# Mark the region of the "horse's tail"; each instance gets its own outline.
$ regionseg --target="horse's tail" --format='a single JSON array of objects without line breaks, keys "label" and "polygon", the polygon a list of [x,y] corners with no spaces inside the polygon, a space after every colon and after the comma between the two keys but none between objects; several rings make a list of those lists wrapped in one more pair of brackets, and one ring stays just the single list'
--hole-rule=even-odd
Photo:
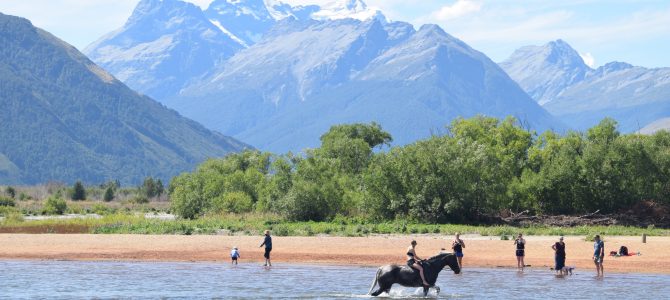
[{"label": "horse's tail", "polygon": [[382,270],[382,269],[380,266],[377,271],[373,282],[370,288],[368,293],[366,294],[370,295],[375,287],[377,285],[379,276]]}]

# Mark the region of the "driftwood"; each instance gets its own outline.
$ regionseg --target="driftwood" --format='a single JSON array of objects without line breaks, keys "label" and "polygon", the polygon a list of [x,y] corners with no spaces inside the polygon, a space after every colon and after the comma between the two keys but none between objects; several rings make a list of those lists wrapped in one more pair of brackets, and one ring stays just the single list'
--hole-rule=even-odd
[{"label": "driftwood", "polygon": [[529,211],[524,211],[517,213],[510,212],[508,217],[498,218],[496,223],[504,225],[521,226],[542,225],[549,226],[570,227],[587,225],[592,226],[599,225],[604,226],[617,225],[646,227],[650,225],[661,228],[670,228],[670,220],[665,210],[661,209],[655,204],[647,204],[642,208],[636,207],[623,213],[615,214],[601,214],[599,210],[583,215],[574,216],[564,215],[527,215]]}]

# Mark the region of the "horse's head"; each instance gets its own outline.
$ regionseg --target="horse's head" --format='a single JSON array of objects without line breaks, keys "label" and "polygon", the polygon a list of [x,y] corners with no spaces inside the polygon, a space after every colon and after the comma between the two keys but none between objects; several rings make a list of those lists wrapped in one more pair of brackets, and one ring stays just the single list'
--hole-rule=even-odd
[{"label": "horse's head", "polygon": [[449,265],[449,266],[455,274],[459,274],[461,271],[461,269],[457,259],[456,255],[452,254],[448,254],[444,259],[446,260],[446,264]]},{"label": "horse's head", "polygon": [[452,270],[455,274],[460,274],[461,270],[456,257],[454,254],[450,253],[441,253],[428,259],[429,262],[439,264],[440,268],[441,269],[448,265]]}]

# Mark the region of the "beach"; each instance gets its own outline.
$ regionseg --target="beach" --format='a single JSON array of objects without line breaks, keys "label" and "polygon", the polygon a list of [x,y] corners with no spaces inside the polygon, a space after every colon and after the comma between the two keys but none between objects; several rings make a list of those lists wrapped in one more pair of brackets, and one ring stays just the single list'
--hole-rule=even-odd
[{"label": "beach", "polygon": [[[261,263],[263,258],[262,236],[186,235],[114,235],[72,234],[0,234],[0,260],[39,260],[152,261],[228,262],[230,249],[235,246],[240,249],[241,256],[240,263]],[[364,237],[340,237],[324,236],[302,237],[273,237],[272,262],[280,264],[314,264],[378,266],[391,263],[404,264],[406,247],[413,238],[418,241],[416,252],[421,258],[432,256],[445,248],[450,251],[452,236],[434,235],[380,235]],[[622,245],[626,245],[631,253],[641,252],[641,256],[619,257],[606,257],[604,262],[605,272],[670,274],[670,237],[647,237],[647,243],[642,243],[641,237],[604,236],[606,253],[617,250]],[[473,235],[462,235],[465,244],[463,264],[465,270],[469,267],[504,268],[514,268],[516,264],[513,241],[492,237]],[[550,236],[527,236],[525,263],[533,269],[548,269],[553,266],[553,251],[550,246],[559,238]],[[593,250],[593,242],[589,242],[578,236],[569,236],[565,238],[567,256],[566,265],[576,267],[577,272],[595,272],[591,257]]]}]

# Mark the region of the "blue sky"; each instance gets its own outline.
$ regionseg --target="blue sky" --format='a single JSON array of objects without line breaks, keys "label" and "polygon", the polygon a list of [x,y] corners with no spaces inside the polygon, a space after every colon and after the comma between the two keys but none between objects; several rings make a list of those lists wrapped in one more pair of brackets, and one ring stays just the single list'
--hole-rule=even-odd
[{"label": "blue sky", "polygon": [[[633,1],[629,0],[514,0],[366,0],[367,5],[381,9],[391,20],[406,21],[418,26],[428,23],[438,24],[448,32],[488,55],[495,61],[505,60],[518,47],[533,44],[538,45],[561,38],[571,44],[588,62],[597,67],[611,61],[623,61],[647,67],[670,67],[670,1],[654,0]],[[0,12],[28,18],[37,26],[45,29],[81,49],[102,35],[122,26],[139,0],[0,0]],[[334,0],[284,0],[289,3],[309,3],[330,2]],[[205,7],[212,0],[193,0],[189,1]]]}]

